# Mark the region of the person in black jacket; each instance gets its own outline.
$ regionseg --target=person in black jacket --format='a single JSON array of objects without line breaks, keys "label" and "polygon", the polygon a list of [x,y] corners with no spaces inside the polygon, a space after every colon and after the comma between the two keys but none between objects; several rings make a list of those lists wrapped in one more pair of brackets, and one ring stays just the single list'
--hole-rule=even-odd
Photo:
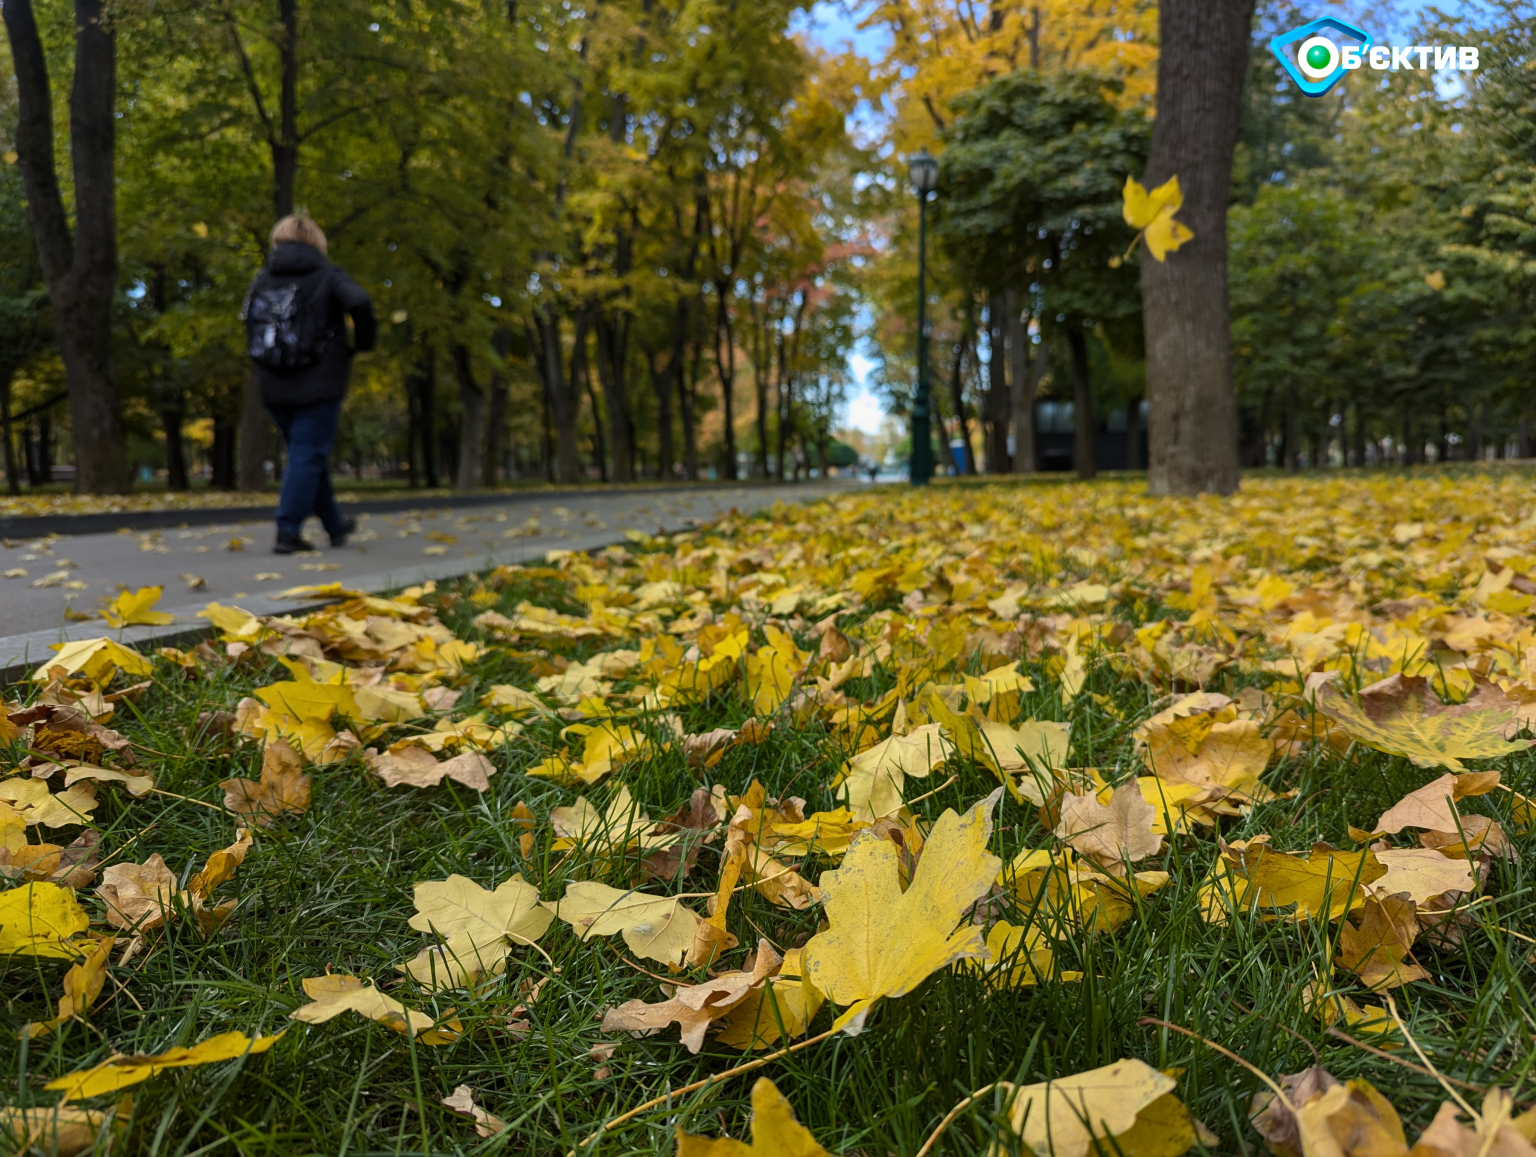
[{"label": "person in black jacket", "polygon": [[[357,521],[340,513],[330,484],[329,461],[354,353],[374,349],[377,327],[370,296],[326,257],[327,239],[317,224],[305,216],[288,216],[272,228],[270,256],[248,291],[244,313],[262,399],[287,445],[287,461],[276,518],[275,553],[284,554],[315,549],[302,535],[303,523],[312,513],[320,519],[333,547],[344,546]],[[283,357],[270,356],[278,332],[289,347]],[[352,319],[353,343],[348,345],[345,318]],[[264,333],[268,350],[260,350]],[[263,324],[276,315],[278,324]]]}]

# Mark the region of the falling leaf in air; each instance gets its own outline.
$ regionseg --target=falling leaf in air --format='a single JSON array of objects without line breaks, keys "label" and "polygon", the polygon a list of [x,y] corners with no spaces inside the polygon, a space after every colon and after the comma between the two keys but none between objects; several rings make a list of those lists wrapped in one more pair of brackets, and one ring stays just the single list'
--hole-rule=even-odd
[{"label": "falling leaf in air", "polygon": [[531,944],[545,934],[554,917],[539,901],[538,890],[517,874],[490,892],[464,876],[454,874],[445,880],[416,883],[414,890],[415,913],[408,922],[412,928],[446,937],[445,944],[425,949],[403,968],[430,990],[456,987],[502,971],[509,944]]},{"label": "falling leaf in air", "polygon": [[224,807],[262,827],[269,826],[277,818],[285,814],[301,814],[309,808],[311,794],[311,778],[302,772],[303,759],[283,738],[267,743],[263,751],[261,778],[257,781],[235,778],[222,781],[221,786],[225,791]]},{"label": "falling leaf in air", "polygon": [[1024,1086],[998,1082],[1007,1099],[1011,1127],[1031,1152],[1059,1157],[1086,1157],[1092,1149],[1125,1154],[1156,1154],[1160,1157],[1177,1157],[1199,1142],[1211,1148],[1218,1140],[1196,1121],[1173,1093],[1177,1081],[1137,1059],[1123,1059],[1109,1065],[1056,1080]]},{"label": "falling leaf in air", "polygon": [[159,586],[148,586],[131,593],[126,590],[121,591],[112,602],[103,607],[101,614],[111,628],[117,629],[137,625],[164,625],[174,622],[174,615],[151,610],[162,598],[163,588]]},{"label": "falling leaf in air", "polygon": [[177,1047],[155,1055],[117,1055],[91,1068],[79,1071],[49,1082],[44,1088],[63,1092],[69,1101],[101,1095],[140,1083],[167,1069],[198,1066],[266,1052],[285,1034],[248,1038],[243,1032],[231,1031],[214,1036],[192,1047]]},{"label": "falling leaf in air", "polygon": [[1491,683],[1478,679],[1473,694],[1463,703],[1448,707],[1436,698],[1427,678],[1395,674],[1363,689],[1356,705],[1329,683],[1317,688],[1316,707],[1362,744],[1404,757],[1421,767],[1442,766],[1454,771],[1466,770],[1462,760],[1494,758],[1524,750],[1536,741],[1506,738],[1517,726],[1517,704]]},{"label": "falling leaf in air", "polygon": [[824,874],[820,883],[829,927],[806,943],[806,978],[833,1003],[849,1006],[833,1026],[857,1035],[872,1005],[883,997],[905,995],[932,973],[963,958],[984,956],[986,949],[982,929],[970,924],[957,928],[964,913],[991,888],[1002,862],[985,849],[992,830],[991,814],[1001,794],[1001,788],[961,815],[946,809],[927,839],[922,858],[906,892],[901,890],[899,852],[893,842],[868,836],[855,840],[838,870]]},{"label": "falling leaf in air", "polygon": [[679,1126],[676,1136],[676,1157],[830,1157],[806,1128],[797,1122],[790,1104],[769,1078],[758,1078],[752,1090],[751,1144],[730,1138],[712,1138],[686,1133]]},{"label": "falling leaf in air", "polygon": [[1178,176],[1174,175],[1161,185],[1151,191],[1128,175],[1124,188],[1123,216],[1127,224],[1139,231],[1139,239],[1144,240],[1151,255],[1160,263],[1166,260],[1166,254],[1177,249],[1194,237],[1193,231],[1174,217],[1183,206],[1183,195]]}]

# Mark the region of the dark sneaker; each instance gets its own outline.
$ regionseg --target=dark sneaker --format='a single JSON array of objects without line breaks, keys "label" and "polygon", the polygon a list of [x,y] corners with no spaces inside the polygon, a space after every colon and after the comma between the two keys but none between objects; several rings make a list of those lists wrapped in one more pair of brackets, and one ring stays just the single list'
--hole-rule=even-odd
[{"label": "dark sneaker", "polygon": [[330,534],[330,545],[334,548],[340,548],[345,546],[350,535],[357,530],[358,523],[356,517],[346,517],[339,531]]},{"label": "dark sneaker", "polygon": [[278,531],[273,549],[274,554],[285,555],[314,551],[314,546],[300,535]]}]

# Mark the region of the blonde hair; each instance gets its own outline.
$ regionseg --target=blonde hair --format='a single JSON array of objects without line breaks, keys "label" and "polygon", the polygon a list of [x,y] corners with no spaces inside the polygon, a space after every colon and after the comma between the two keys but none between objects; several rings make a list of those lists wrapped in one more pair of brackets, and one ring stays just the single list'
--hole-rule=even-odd
[{"label": "blonde hair", "polygon": [[274,248],[279,244],[285,242],[297,242],[314,246],[323,256],[327,251],[327,240],[323,231],[311,218],[301,215],[290,215],[280,220],[273,228],[270,235],[270,245]]}]

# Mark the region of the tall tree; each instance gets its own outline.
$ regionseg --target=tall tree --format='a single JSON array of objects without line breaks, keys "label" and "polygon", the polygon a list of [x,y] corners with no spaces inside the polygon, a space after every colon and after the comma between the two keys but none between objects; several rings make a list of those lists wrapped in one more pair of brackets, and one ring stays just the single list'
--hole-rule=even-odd
[{"label": "tall tree", "polygon": [[1142,260],[1141,285],[1146,342],[1149,413],[1149,489],[1155,494],[1232,493],[1239,484],[1238,432],[1228,300],[1227,215],[1234,153],[1243,111],[1242,99],[1255,0],[1163,0],[1159,7],[1158,113],[1145,177],[1152,188],[1177,175],[1185,196],[1181,217],[1195,237],[1163,261]]},{"label": "tall tree", "polygon": [[115,189],[115,126],[116,44],[101,0],[75,0],[74,72],[68,109],[75,228],[70,226],[55,166],[52,97],[46,55],[30,0],[4,0],[3,11],[17,84],[19,116],[15,141],[35,239],[54,314],[54,329],[66,369],[75,451],[75,488],[82,493],[125,493],[132,485],[119,412],[118,387],[112,353],[112,306],[118,271]]}]

